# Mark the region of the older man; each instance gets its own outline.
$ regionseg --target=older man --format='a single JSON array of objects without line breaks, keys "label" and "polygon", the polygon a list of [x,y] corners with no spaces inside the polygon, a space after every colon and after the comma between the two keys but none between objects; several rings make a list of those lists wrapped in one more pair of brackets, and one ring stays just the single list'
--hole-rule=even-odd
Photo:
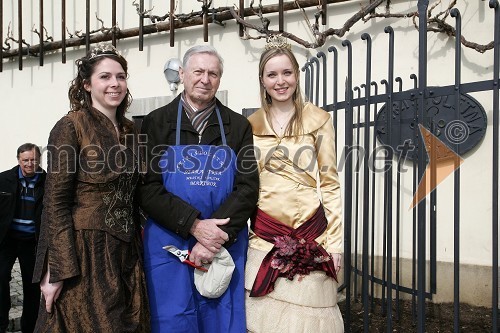
[{"label": "older man", "polygon": [[[255,208],[258,195],[258,173],[253,148],[252,129],[246,118],[224,106],[215,97],[223,71],[223,60],[214,48],[207,46],[195,46],[186,52],[180,74],[185,90],[168,105],[153,111],[143,119],[142,132],[147,135],[147,173],[139,191],[141,206],[149,216],[144,232],[145,252],[145,266],[151,309],[153,332],[246,332],[243,273],[248,241],[247,221]],[[193,268],[162,248],[167,245],[173,245],[181,250],[190,250],[189,261],[198,268],[211,262],[223,247],[229,251],[235,264],[235,270],[227,290],[219,298],[209,298],[202,296],[193,284]]]},{"label": "older man", "polygon": [[20,146],[17,151],[18,165],[11,169],[0,173],[0,332],[5,332],[9,322],[9,311],[11,307],[10,296],[10,289],[11,271],[17,258],[20,264],[23,286],[23,310],[21,320],[21,330],[26,333],[33,332],[37,316],[40,297],[40,291],[38,283],[32,283],[32,279],[35,260],[36,242],[40,225],[45,177],[46,173],[39,167],[40,155],[39,147],[31,143],[27,143]]}]

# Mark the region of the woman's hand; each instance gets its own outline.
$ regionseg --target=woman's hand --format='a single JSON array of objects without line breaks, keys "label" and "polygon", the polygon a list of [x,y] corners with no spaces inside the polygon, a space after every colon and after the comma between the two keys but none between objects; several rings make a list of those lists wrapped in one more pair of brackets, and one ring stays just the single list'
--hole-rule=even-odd
[{"label": "woman's hand", "polygon": [[342,262],[342,254],[340,253],[332,253],[332,259],[333,261],[336,274],[338,275],[341,268]]},{"label": "woman's hand", "polygon": [[49,268],[43,278],[40,284],[40,289],[44,296],[45,300],[46,311],[51,314],[52,308],[53,303],[55,303],[59,296],[63,286],[63,281],[59,281],[54,283],[49,283],[50,277],[50,268]]}]

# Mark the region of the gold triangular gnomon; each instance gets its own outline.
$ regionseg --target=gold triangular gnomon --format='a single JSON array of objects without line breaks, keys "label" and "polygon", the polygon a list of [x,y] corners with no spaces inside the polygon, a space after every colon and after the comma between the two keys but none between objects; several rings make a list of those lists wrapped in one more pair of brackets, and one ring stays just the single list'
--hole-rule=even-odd
[{"label": "gold triangular gnomon", "polygon": [[430,193],[445,179],[457,169],[465,161],[444,143],[423,126],[419,124],[420,133],[423,139],[428,156],[429,161],[426,169],[421,179],[409,209],[413,208]]}]

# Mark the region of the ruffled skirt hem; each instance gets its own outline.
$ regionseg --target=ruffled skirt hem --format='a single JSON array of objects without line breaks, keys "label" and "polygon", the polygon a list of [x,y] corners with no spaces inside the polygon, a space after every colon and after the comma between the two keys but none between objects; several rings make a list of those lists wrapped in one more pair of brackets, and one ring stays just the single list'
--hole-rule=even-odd
[{"label": "ruffled skirt hem", "polygon": [[337,283],[323,272],[313,272],[299,280],[298,276],[292,281],[280,277],[276,282],[274,291],[264,297],[248,297],[261,262],[266,252],[249,247],[245,278],[246,301],[247,331],[255,333],[268,333],[279,332],[300,333],[307,332],[340,333],[344,332],[344,325],[341,313],[337,303]]}]

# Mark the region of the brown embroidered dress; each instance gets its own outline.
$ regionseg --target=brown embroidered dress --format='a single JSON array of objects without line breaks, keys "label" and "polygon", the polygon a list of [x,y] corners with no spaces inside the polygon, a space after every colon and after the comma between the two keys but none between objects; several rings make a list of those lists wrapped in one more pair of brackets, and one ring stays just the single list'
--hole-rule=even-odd
[{"label": "brown embroidered dress", "polygon": [[55,303],[51,314],[46,312],[44,298],[41,303],[36,332],[149,332],[149,315],[143,270],[141,261],[140,228],[134,213],[134,195],[138,178],[136,148],[136,141],[132,135],[125,137],[122,145],[118,140],[112,122],[96,109],[84,111],[71,112],[57,123],[51,132],[48,145],[48,173],[40,238],[33,282],[40,282],[46,271],[47,263],[50,267],[50,282],[64,281],[62,292]]}]

